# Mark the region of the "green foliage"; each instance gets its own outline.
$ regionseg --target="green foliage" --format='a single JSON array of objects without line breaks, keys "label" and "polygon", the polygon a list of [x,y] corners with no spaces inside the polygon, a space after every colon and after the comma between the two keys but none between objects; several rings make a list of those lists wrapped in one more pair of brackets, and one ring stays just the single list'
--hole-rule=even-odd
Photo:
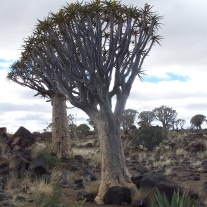
[{"label": "green foliage", "polygon": [[143,125],[141,129],[142,130],[135,130],[132,136],[132,140],[131,145],[134,147],[138,147],[138,149],[140,145],[142,145],[147,149],[150,151],[151,151],[157,146],[164,140],[164,137],[162,131],[163,130],[158,127],[154,127],[147,125]]},{"label": "green foliage", "polygon": [[155,119],[155,115],[154,115],[153,111],[143,111],[139,114],[138,118],[142,120],[140,121],[143,121],[149,124]]},{"label": "green foliage", "polygon": [[80,124],[76,129],[77,132],[83,134],[87,135],[89,133],[90,129],[90,127],[88,125],[84,124]]},{"label": "green foliage", "polygon": [[136,117],[138,113],[136,110],[131,109],[128,109],[124,110],[121,121],[121,125],[123,129],[129,129],[129,127],[133,125]]},{"label": "green foliage", "polygon": [[172,198],[171,205],[169,202],[166,195],[164,194],[163,196],[158,189],[156,194],[155,194],[153,199],[151,200],[150,205],[152,207],[198,207],[200,206],[199,202],[194,200],[195,199],[191,199],[187,192],[184,192],[181,197],[178,190],[176,193],[175,191]]},{"label": "green foliage", "polygon": [[200,114],[196,114],[198,115],[193,116],[190,121],[191,124],[197,127],[201,128],[201,124],[205,121],[206,121],[206,116]]},{"label": "green foliage", "polygon": [[44,160],[45,163],[49,169],[51,169],[55,167],[59,168],[59,166],[60,168],[63,164],[60,159],[56,156],[52,156],[50,152],[45,149],[43,149],[39,151],[37,157],[40,159]]}]

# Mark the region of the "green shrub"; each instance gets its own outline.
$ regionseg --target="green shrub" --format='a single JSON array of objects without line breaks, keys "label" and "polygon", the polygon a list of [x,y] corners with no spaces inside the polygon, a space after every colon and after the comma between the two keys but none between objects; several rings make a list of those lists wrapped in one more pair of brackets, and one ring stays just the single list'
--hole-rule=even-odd
[{"label": "green shrub", "polygon": [[162,129],[161,129],[158,127],[154,127],[147,125],[143,125],[141,129],[139,130],[134,130],[134,133],[132,134],[132,138],[131,145],[133,147],[141,148],[140,147],[141,144],[142,146],[150,151],[151,151],[162,142],[165,138],[164,138]]},{"label": "green shrub", "polygon": [[191,199],[188,193],[189,192],[184,192],[181,197],[178,190],[176,193],[175,191],[172,198],[171,205],[169,202],[166,195],[164,194],[163,196],[157,189],[157,193],[154,196],[150,203],[150,206],[153,207],[198,207],[200,206],[199,201],[195,201],[194,199]]},{"label": "green shrub", "polygon": [[44,160],[45,163],[49,169],[51,169],[55,167],[59,168],[59,166],[60,168],[63,164],[60,159],[56,156],[52,156],[50,152],[45,149],[43,149],[39,151],[37,155],[38,158]]}]

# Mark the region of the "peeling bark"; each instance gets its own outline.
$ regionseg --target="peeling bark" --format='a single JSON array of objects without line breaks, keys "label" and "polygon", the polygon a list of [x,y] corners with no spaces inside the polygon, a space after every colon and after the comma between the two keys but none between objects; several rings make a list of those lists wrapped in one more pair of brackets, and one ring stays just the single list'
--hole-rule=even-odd
[{"label": "peeling bark", "polygon": [[66,105],[66,101],[64,97],[60,95],[54,95],[51,97],[52,109],[52,142],[50,146],[52,151],[56,153],[59,158],[67,158],[72,156],[72,151],[71,144],[70,135],[67,117]]},{"label": "peeling bark", "polygon": [[101,156],[101,181],[98,194],[95,200],[98,204],[103,204],[103,198],[106,192],[110,187],[115,186],[122,186],[129,187],[131,180],[131,175],[128,170],[125,163],[125,158],[124,154],[121,140],[120,135],[120,124],[117,120],[117,119],[111,117],[107,120],[99,120],[97,127],[99,135],[100,142]]}]

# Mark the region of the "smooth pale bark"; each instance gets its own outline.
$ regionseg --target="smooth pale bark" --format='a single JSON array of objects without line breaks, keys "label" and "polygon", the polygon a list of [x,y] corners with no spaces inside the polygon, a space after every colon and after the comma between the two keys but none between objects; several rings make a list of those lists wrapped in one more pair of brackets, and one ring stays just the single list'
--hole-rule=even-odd
[{"label": "smooth pale bark", "polygon": [[103,198],[106,192],[110,187],[115,186],[120,186],[131,187],[130,183],[131,181],[131,175],[128,170],[126,166],[124,153],[120,136],[120,124],[118,120],[116,118],[112,117],[105,119],[103,117],[98,121],[97,128],[98,132],[100,141],[101,161],[101,181],[97,197],[95,198],[95,202],[99,204],[103,204]]},{"label": "smooth pale bark", "polygon": [[65,158],[70,157],[72,156],[72,152],[70,136],[69,128],[68,123],[66,105],[66,101],[64,97],[60,95],[54,95],[51,97],[52,111],[52,142],[50,146],[52,151],[56,153],[59,158]]}]

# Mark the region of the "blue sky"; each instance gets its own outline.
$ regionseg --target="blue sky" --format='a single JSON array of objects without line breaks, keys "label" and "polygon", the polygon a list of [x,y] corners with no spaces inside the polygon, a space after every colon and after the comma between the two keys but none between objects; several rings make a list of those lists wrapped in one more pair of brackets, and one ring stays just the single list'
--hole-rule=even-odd
[{"label": "blue sky", "polygon": [[[153,47],[149,55],[145,60],[142,68],[147,76],[143,76],[143,81],[136,79],[133,85],[130,96],[127,102],[126,108],[132,108],[139,112],[147,110],[151,110],[162,105],[169,106],[178,111],[178,118],[185,119],[186,123],[185,127],[189,127],[191,117],[197,114],[203,114],[207,117],[207,84],[206,80],[207,74],[207,37],[207,24],[202,20],[207,19],[207,0],[159,0],[147,0],[148,4],[154,5],[153,10],[157,12],[164,17],[162,21],[163,25],[161,26],[160,33],[164,38],[161,43],[161,47],[157,45]],[[51,11],[55,12],[59,10],[61,5],[65,5],[65,0],[43,0],[39,1],[33,0],[28,1],[24,0],[15,1],[1,0],[0,15],[0,26],[1,30],[0,37],[0,115],[0,126],[8,127],[8,131],[15,132],[19,126],[24,126],[32,131],[39,131],[46,127],[47,123],[51,123],[51,105],[38,97],[34,97],[35,92],[6,80],[6,71],[13,62],[18,59],[21,51],[20,49],[24,38],[30,35],[38,19],[42,19]],[[77,124],[86,123],[87,115],[76,108],[68,111],[68,113],[77,114]],[[145,0],[123,0],[122,3],[131,4],[142,8],[146,2]],[[207,127],[204,123],[203,127]]]}]

